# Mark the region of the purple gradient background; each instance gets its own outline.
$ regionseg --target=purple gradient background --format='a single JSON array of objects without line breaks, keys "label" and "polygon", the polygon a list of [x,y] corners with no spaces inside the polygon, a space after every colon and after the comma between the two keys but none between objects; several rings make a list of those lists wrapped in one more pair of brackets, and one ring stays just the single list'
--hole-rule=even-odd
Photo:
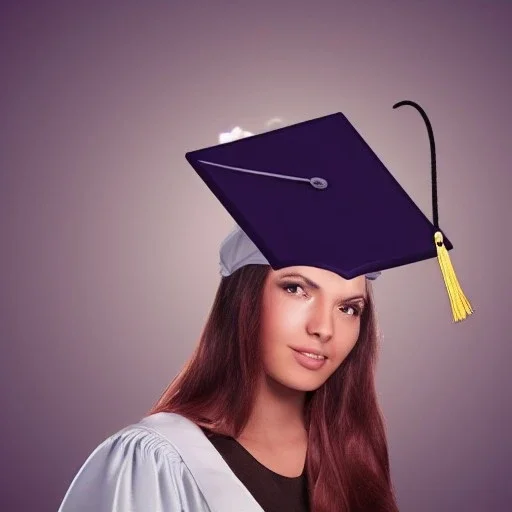
[{"label": "purple gradient background", "polygon": [[233,223],[185,161],[184,152],[216,143],[217,134],[236,125],[258,132],[271,117],[282,116],[288,124],[343,110],[426,213],[431,216],[428,138],[421,117],[411,109],[392,110],[394,102],[409,98],[423,104],[432,122],[438,150],[440,221],[455,247],[451,255],[464,288],[478,311],[462,324],[452,325],[445,292],[435,259],[384,273],[375,288],[383,339],[378,375],[379,395],[387,423],[393,476],[401,511],[511,511],[512,410],[510,309],[511,297],[511,211],[508,202],[512,186],[510,147],[511,36],[512,4],[508,2],[383,2],[238,2],[233,7],[213,7],[213,2],[127,1],[112,2],[1,2],[0,41],[2,78],[0,175],[1,275],[1,394],[0,511],[55,511],[76,471],[90,452],[106,436],[143,416],[190,354],[207,315],[218,281],[218,245]]}]

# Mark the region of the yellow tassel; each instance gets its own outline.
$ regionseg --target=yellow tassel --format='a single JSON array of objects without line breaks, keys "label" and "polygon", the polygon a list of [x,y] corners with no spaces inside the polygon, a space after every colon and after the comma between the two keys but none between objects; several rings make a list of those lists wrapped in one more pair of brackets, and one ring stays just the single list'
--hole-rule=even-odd
[{"label": "yellow tassel", "polygon": [[435,234],[434,238],[436,246],[438,259],[442,274],[449,297],[454,321],[456,322],[464,320],[467,316],[472,314],[473,310],[469,301],[463,293],[452,265],[448,251],[445,246],[442,233],[438,231]]}]

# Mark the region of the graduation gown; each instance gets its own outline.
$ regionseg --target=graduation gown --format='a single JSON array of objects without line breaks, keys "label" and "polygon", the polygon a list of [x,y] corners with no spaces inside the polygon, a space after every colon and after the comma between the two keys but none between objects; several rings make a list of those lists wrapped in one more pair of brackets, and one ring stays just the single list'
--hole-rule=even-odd
[{"label": "graduation gown", "polygon": [[159,413],[145,418],[138,423],[127,427],[109,437],[92,452],[74,478],[57,512],[224,512],[233,510],[239,512],[264,512],[247,489],[235,475],[219,453],[196,424],[180,415],[172,413]]}]

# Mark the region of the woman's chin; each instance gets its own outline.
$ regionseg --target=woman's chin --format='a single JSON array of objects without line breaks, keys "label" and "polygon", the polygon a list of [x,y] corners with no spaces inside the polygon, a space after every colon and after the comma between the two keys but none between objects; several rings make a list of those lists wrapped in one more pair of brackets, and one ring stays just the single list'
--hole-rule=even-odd
[{"label": "woman's chin", "polygon": [[289,376],[278,378],[274,377],[274,381],[275,380],[288,389],[300,392],[308,392],[315,391],[325,383],[326,379],[319,376],[321,375],[313,375],[309,376],[299,375],[293,377]]}]

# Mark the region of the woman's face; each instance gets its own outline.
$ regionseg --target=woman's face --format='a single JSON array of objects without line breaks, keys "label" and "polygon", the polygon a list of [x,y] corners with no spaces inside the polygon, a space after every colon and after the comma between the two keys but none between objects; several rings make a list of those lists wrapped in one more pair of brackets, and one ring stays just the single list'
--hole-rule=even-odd
[{"label": "woman's face", "polygon": [[[263,294],[261,337],[264,371],[270,378],[289,388],[302,391],[312,391],[320,387],[340,365],[356,343],[360,330],[361,314],[366,302],[366,286],[365,277],[361,276],[351,280],[346,280],[332,272],[314,267],[296,266],[275,271],[271,269],[265,283]],[[314,358],[306,353],[324,356],[319,358]]]}]

